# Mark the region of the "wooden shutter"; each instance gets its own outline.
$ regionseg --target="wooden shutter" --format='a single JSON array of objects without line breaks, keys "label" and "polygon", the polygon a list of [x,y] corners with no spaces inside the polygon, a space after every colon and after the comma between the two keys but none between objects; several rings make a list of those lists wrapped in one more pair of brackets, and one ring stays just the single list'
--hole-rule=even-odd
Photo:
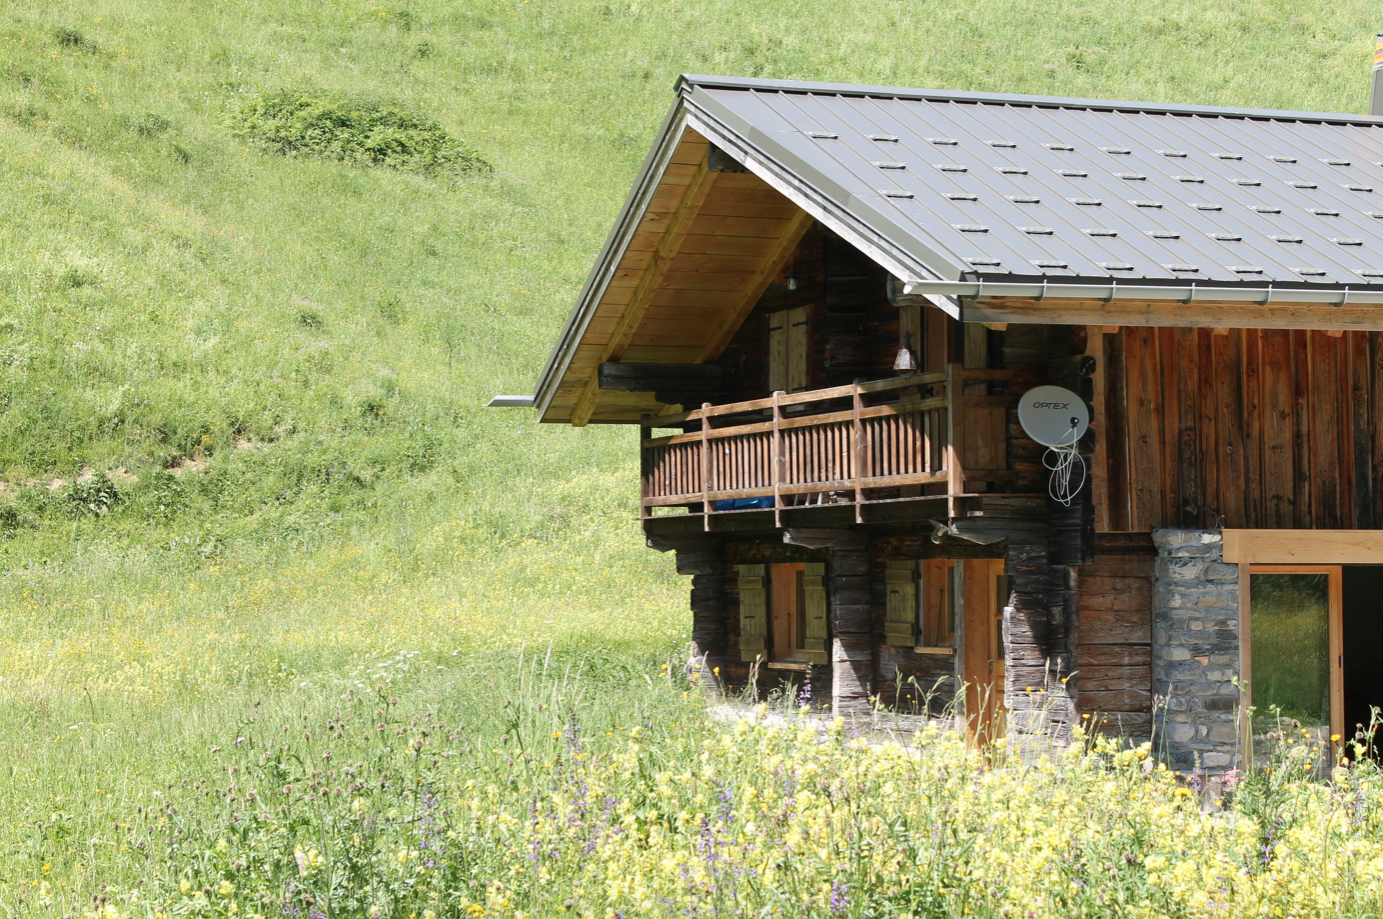
[{"label": "wooden shutter", "polygon": [[797,392],[807,390],[809,381],[808,365],[809,331],[808,307],[793,308],[768,315],[768,391]]},{"label": "wooden shutter", "polygon": [[788,311],[772,313],[768,317],[768,392],[787,391],[788,366],[787,353],[788,331]]},{"label": "wooden shutter", "polygon": [[740,606],[740,642],[741,660],[752,661],[760,657],[766,658],[767,614],[767,595],[764,565],[738,565],[737,569]]},{"label": "wooden shutter", "polygon": [[928,559],[921,563],[921,582],[920,586],[922,617],[921,644],[930,647],[953,647],[955,643],[955,598],[958,594],[954,583],[955,571],[953,560],[944,559]]},{"label": "wooden shutter", "polygon": [[804,611],[805,629],[803,647],[810,662],[820,664],[828,663],[828,647],[827,590],[825,582],[826,563],[806,563],[804,567]]},{"label": "wooden shutter", "polygon": [[889,645],[913,647],[916,643],[917,596],[916,581],[916,561],[892,561],[887,563],[885,578],[887,595],[886,608],[887,615],[885,637]]},{"label": "wooden shutter", "polygon": [[800,307],[787,311],[787,392],[805,391],[808,387],[808,316],[806,307]]},{"label": "wooden shutter", "polygon": [[926,355],[925,342],[925,336],[923,330],[921,305],[915,304],[899,307],[899,333],[898,348],[909,347],[918,368],[923,369]]}]

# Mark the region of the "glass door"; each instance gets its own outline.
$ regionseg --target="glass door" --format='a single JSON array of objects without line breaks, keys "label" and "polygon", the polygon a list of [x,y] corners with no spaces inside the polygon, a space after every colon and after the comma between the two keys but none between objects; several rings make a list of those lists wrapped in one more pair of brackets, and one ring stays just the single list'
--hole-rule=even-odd
[{"label": "glass door", "polygon": [[1343,684],[1341,627],[1342,587],[1341,566],[1251,566],[1250,570],[1244,650],[1241,661],[1242,681],[1247,684],[1246,702],[1254,708],[1253,732],[1256,740],[1280,728],[1291,731],[1294,740],[1330,747],[1331,737],[1343,734]]}]

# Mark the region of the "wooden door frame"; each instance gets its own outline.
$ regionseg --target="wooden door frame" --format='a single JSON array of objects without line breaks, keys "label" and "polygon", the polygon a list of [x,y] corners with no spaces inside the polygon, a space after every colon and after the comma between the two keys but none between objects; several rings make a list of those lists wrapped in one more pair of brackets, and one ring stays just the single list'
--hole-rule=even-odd
[{"label": "wooden door frame", "polygon": [[997,595],[997,581],[1004,573],[1004,559],[978,559],[956,560],[961,585],[955,594],[961,604],[959,644],[959,677],[964,687],[964,723],[967,742],[982,745],[997,739],[993,734],[1002,729],[1005,706],[1003,682],[994,687],[995,664],[1007,661],[1001,626],[997,641],[997,658],[991,657],[995,610],[1000,599]]},{"label": "wooden door frame", "polygon": [[1239,564],[1240,576],[1240,601],[1239,624],[1240,646],[1240,734],[1246,746],[1252,742],[1248,732],[1247,711],[1252,704],[1251,635],[1251,574],[1326,574],[1328,578],[1328,642],[1330,662],[1330,735],[1344,736],[1343,665],[1343,564],[1281,564],[1244,562]]},{"label": "wooden door frame", "polygon": [[1245,565],[1318,565],[1383,564],[1383,531],[1375,530],[1226,529],[1221,531],[1224,562]]}]

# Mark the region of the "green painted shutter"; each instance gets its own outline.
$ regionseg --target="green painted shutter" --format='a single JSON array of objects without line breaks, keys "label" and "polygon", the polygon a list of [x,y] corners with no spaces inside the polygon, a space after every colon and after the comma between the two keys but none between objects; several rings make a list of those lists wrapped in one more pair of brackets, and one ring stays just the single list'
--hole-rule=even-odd
[{"label": "green painted shutter", "polygon": [[752,661],[760,657],[766,658],[767,616],[767,595],[764,565],[738,565],[737,569],[740,606],[740,642],[741,660]]},{"label": "green painted shutter", "polygon": [[803,640],[803,647],[812,663],[823,664],[828,663],[827,591],[825,581],[826,563],[805,563],[804,571],[805,634]]},{"label": "green painted shutter", "polygon": [[916,643],[917,596],[916,573],[916,561],[892,561],[887,563],[885,578],[887,594],[886,608],[887,616],[885,635],[888,645],[913,647]]}]

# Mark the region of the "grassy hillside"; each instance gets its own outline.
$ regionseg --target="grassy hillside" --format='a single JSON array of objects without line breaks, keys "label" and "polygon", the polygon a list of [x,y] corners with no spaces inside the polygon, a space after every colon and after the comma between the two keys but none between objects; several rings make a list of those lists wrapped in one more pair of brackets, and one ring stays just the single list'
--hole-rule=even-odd
[{"label": "grassy hillside", "polygon": [[[532,637],[642,645],[675,634],[679,590],[664,560],[642,550],[632,518],[633,458],[627,431],[537,429],[526,414],[481,409],[494,392],[527,392],[683,71],[1322,109],[1363,108],[1372,29],[1365,4],[1121,3],[852,4],[589,2],[331,2],[244,0],[198,4],[98,0],[92,3],[7,3],[0,31],[3,158],[0,162],[0,521],[7,573],[0,581],[0,670],[6,680],[142,691],[309,671],[382,647],[451,650],[502,634],[517,620]],[[437,121],[494,165],[491,174],[430,174],[270,154],[231,131],[234,115],[263,92],[334,91],[385,100]],[[196,645],[195,663],[169,661],[165,649]]]},{"label": "grassy hillside", "polygon": [[[527,392],[653,137],[679,71],[1324,110],[1364,110],[1376,7],[1362,2],[985,2],[542,0],[215,0],[6,0],[0,4],[0,560],[0,730],[14,742],[0,756],[13,781],[0,807],[14,834],[124,772],[128,796],[258,694],[281,689],[332,698],[351,669],[416,650],[424,661],[535,642],[599,656],[614,668],[660,653],[682,641],[684,588],[667,559],[644,549],[634,520],[635,458],[630,431],[538,428],[526,413],[481,408],[493,393]],[[274,91],[362,97],[434,120],[493,167],[475,172],[401,169],[271,152],[234,131],[237,112]],[[75,879],[101,859],[72,851],[64,863]],[[71,724],[100,725],[99,742]]]}]

